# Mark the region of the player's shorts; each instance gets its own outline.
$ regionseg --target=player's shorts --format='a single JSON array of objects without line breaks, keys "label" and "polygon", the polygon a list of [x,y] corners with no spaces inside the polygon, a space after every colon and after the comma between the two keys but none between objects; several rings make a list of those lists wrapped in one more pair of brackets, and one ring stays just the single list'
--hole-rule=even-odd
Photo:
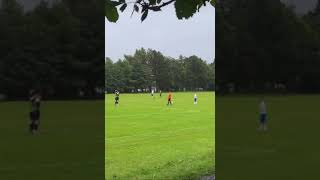
[{"label": "player's shorts", "polygon": [[119,101],[119,97],[115,97],[115,100],[118,101]]},{"label": "player's shorts", "polygon": [[171,102],[171,98],[170,99],[169,97],[168,102]]},{"label": "player's shorts", "polygon": [[195,103],[197,100],[197,98],[194,98]]},{"label": "player's shorts", "polygon": [[266,123],[267,119],[267,114],[260,114],[260,121],[262,124]]},{"label": "player's shorts", "polygon": [[30,113],[30,120],[33,121],[38,121],[40,118],[40,111],[33,111],[31,112]]}]

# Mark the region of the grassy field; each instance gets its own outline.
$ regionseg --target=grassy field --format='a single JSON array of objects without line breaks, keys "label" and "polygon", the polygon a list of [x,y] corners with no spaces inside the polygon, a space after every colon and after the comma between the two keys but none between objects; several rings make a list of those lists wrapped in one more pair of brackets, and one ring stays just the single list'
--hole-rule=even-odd
[{"label": "grassy field", "polygon": [[41,180],[60,180],[73,179],[78,180],[103,179],[104,175],[104,111],[104,101],[53,101],[42,103],[41,112],[41,134],[33,135],[28,134],[28,114],[31,106],[26,102],[0,102],[0,109],[0,180],[20,180],[24,179]]},{"label": "grassy field", "polygon": [[259,97],[255,96],[248,96],[230,97],[216,97],[216,135],[217,133],[216,141],[217,145],[216,152],[216,163],[217,179],[226,180],[289,180],[314,179],[319,176],[320,146],[318,142],[320,122],[319,109],[320,96],[266,96],[266,100],[269,116],[269,131],[266,133],[257,132],[258,122],[258,109]]},{"label": "grassy field", "polygon": [[193,105],[193,93],[174,93],[173,100],[173,105],[168,107],[166,104],[166,92],[160,99],[159,94],[155,94],[154,98],[149,94],[120,94],[120,107],[114,107],[114,95],[106,95],[106,180],[147,180],[151,179],[160,180],[172,180],[199,179],[200,177],[214,172],[215,159],[214,122],[214,92],[207,92],[205,93],[198,93],[199,104]]}]

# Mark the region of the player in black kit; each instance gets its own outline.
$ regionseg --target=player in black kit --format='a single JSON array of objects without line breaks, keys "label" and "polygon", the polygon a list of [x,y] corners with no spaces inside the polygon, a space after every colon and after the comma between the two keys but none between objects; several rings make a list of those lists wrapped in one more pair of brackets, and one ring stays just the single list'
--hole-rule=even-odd
[{"label": "player in black kit", "polygon": [[32,91],[30,94],[30,99],[29,99],[31,104],[30,119],[29,129],[31,134],[36,134],[34,133],[38,132],[39,127],[40,123],[40,110],[41,96],[39,91]]}]

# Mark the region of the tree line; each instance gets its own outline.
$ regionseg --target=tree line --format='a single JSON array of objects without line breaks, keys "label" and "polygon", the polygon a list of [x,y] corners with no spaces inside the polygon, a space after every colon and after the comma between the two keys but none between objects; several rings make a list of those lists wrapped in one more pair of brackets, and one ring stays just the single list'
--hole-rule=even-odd
[{"label": "tree line", "polygon": [[148,89],[155,88],[158,90],[166,91],[171,90],[179,91],[188,90],[214,90],[215,72],[215,67],[214,63],[209,63],[196,56],[185,57],[181,56],[177,59],[165,56],[161,52],[149,49],[147,50],[143,49],[137,49],[134,55],[125,55],[124,58],[117,61],[116,62],[107,57],[105,63],[105,88],[107,92],[114,92],[114,90],[118,90],[122,92],[136,92],[140,89]]},{"label": "tree line", "polygon": [[216,9],[216,29],[217,35],[216,44],[217,84],[218,92],[227,92],[230,88],[235,92],[277,92],[278,90],[297,93],[311,93],[320,92],[320,0],[314,10],[302,16],[298,15],[294,12],[294,8],[284,4],[279,0],[225,0],[217,2]]},{"label": "tree line", "polygon": [[2,0],[0,7],[0,90],[1,96],[6,96],[11,99],[27,97],[29,89],[39,89],[48,97],[57,97],[72,98],[77,96],[79,91],[82,91],[89,96],[95,96],[97,87],[104,88],[104,24],[102,23],[104,19],[103,2],[97,0],[83,1],[61,0],[50,4],[45,1],[41,1],[32,11],[26,11],[16,0]]}]

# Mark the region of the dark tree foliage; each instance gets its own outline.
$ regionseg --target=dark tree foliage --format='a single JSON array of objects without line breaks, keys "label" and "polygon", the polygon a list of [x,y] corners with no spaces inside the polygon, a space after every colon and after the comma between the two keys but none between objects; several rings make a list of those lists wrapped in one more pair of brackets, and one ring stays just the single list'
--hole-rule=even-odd
[{"label": "dark tree foliage", "polygon": [[114,62],[110,58],[106,58],[105,65],[105,87],[108,92],[114,92],[115,89],[124,92],[135,92],[139,89],[145,89],[155,87],[164,91],[171,89],[178,91],[187,90],[195,90],[201,88],[204,90],[214,90],[214,63],[209,64],[205,61],[196,56],[186,57],[181,57],[177,59],[166,57],[160,52],[153,50],[138,49],[133,56],[125,55],[124,59]]},{"label": "dark tree foliage", "polygon": [[81,88],[88,95],[93,96],[96,87],[104,87],[103,79],[104,75],[103,58],[104,46],[104,37],[102,20],[96,17],[103,17],[103,12],[97,10],[104,4],[97,0],[89,1],[78,1],[75,3],[69,0],[58,1],[50,5],[43,0],[33,11],[25,12],[21,6],[15,0],[3,0],[0,9],[0,80],[0,94],[4,94],[10,98],[16,98],[27,97],[28,91],[33,88],[41,89],[47,97],[75,97]]},{"label": "dark tree foliage", "polygon": [[127,0],[106,0],[106,13],[105,15],[107,19],[111,22],[115,22],[119,19],[118,9],[122,12],[126,10],[128,6],[128,5],[132,5],[132,14],[136,12],[141,14],[141,21],[144,21],[147,17],[150,11],[155,12],[157,12],[162,11],[163,7],[167,6],[170,4],[174,4],[174,5],[176,12],[177,18],[180,19],[186,18],[187,19],[193,16],[202,6],[206,6],[208,4],[212,4],[210,5],[214,6],[216,2],[216,0],[131,0],[133,1]]},{"label": "dark tree foliage", "polygon": [[320,48],[319,29],[320,12],[317,10],[304,17],[300,17],[295,14],[293,10],[283,4],[278,0],[239,0],[237,1],[227,0],[217,2],[216,11],[217,37],[216,42],[217,46],[216,50],[217,78],[217,82],[218,92],[225,92],[231,84],[236,92],[277,92],[285,90],[292,92],[320,92]]}]

